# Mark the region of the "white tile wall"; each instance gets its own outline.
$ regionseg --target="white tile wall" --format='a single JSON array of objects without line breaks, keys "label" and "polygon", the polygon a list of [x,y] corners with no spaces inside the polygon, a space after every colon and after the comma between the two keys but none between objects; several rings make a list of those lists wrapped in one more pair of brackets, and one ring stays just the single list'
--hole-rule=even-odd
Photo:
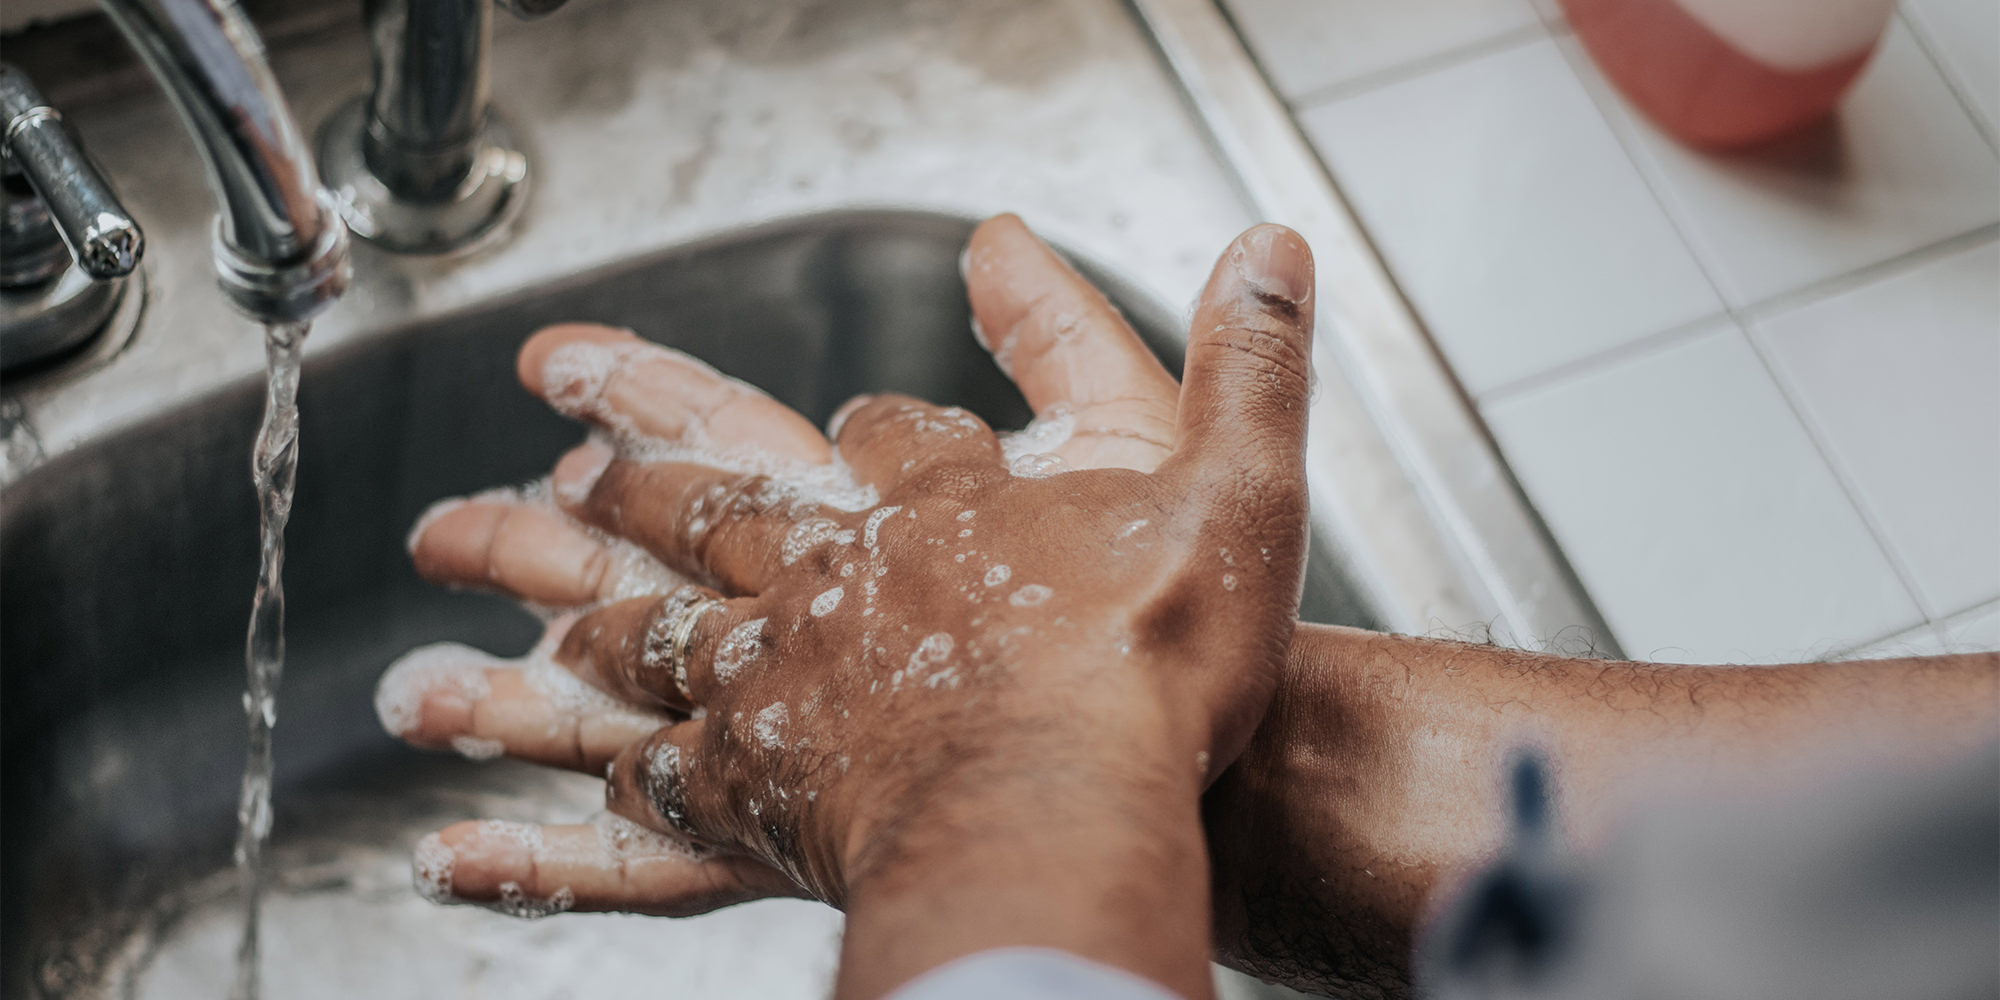
[{"label": "white tile wall", "polygon": [[1755,327],[1781,379],[1811,421],[1823,445],[1900,563],[1926,611],[1937,619],[2000,598],[2000,321],[2000,244],[1990,242],[1760,322]]},{"label": "white tile wall", "polygon": [[1551,41],[1541,40],[1490,53],[1445,69],[1305,109],[1299,118],[1466,388],[1476,395],[1650,334],[1718,313],[1722,306],[1657,202]]},{"label": "white tile wall", "polygon": [[1225,6],[1280,94],[1293,98],[1513,32],[1538,27],[1537,13],[1525,0],[1323,0],[1226,0]]},{"label": "white tile wall", "polygon": [[1579,48],[1572,49],[1572,63],[1600,96],[1600,103],[1637,148],[1638,159],[1730,304],[1740,308],[2000,221],[2000,161],[1924,52],[1900,23],[1893,23],[1880,49],[1835,118],[1822,127],[1749,153],[1716,156],[1689,149],[1651,126],[1612,91]]},{"label": "white tile wall", "polygon": [[1600,75],[1562,22],[1555,0],[1523,0],[1542,16],[1542,30],[1517,27],[1518,5],[1480,0],[1225,0],[1295,111],[1627,653],[1706,662],[2000,647],[2000,362],[2000,166],[1993,124],[2000,93],[2000,0],[1911,0],[1833,124],[1754,153],[1718,157],[1684,149],[1640,120]]},{"label": "white tile wall", "polygon": [[2000,125],[2000,41],[2000,4],[1990,0],[1906,0],[1905,15],[1915,24],[1950,76],[1984,120],[1990,137]]},{"label": "white tile wall", "polygon": [[1740,329],[1728,323],[1595,370],[1491,403],[1484,412],[1506,458],[1629,655],[1680,662],[1752,662],[1823,656],[1920,624],[1922,616]]}]

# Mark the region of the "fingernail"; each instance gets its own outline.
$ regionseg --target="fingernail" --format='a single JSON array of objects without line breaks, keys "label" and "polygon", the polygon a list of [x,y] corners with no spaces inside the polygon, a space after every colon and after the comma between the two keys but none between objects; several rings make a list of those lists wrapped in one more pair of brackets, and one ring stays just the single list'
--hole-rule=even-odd
[{"label": "fingernail", "polygon": [[552,472],[551,481],[554,492],[561,506],[578,507],[587,501],[596,483],[615,456],[613,449],[599,441],[593,439],[563,455]]},{"label": "fingernail", "polygon": [[428,700],[440,708],[455,708],[465,711],[490,694],[485,668],[502,663],[488,654],[456,643],[438,643],[410,651],[391,665],[378,682],[373,703],[384,730],[399,739],[414,733],[422,722],[424,707]]},{"label": "fingernail", "polygon": [[413,555],[422,536],[434,523],[450,513],[463,507],[469,502],[467,498],[455,497],[436,502],[423,513],[412,526],[406,537],[406,552]]},{"label": "fingernail", "polygon": [[1314,281],[1313,260],[1302,239],[1285,227],[1264,224],[1254,229],[1240,241],[1234,262],[1241,278],[1258,291],[1296,305],[1304,305],[1312,297]]},{"label": "fingernail", "polygon": [[642,345],[637,343],[608,344],[600,341],[584,340],[566,344],[551,352],[543,362],[540,375],[541,391],[548,404],[558,412],[571,417],[591,417],[601,409],[603,396],[612,376]]}]

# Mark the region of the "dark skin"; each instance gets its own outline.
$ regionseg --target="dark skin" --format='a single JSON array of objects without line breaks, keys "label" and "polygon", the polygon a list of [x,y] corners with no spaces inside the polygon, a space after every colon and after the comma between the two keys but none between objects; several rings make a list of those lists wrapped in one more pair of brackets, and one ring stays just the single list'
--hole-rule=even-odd
[{"label": "dark skin", "polygon": [[1208,790],[1203,805],[1214,863],[1217,947],[1221,961],[1261,977],[1332,995],[1409,996],[1410,949],[1431,902],[1500,847],[1504,832],[1503,762],[1529,741],[1548,755],[1565,835],[1587,849],[1602,842],[1637,805],[1664,797],[1774,793],[1860,770],[1923,768],[1943,764],[2000,739],[2000,654],[1748,667],[1710,667],[1586,660],[1324,626],[1299,626],[1276,699],[1246,754]]},{"label": "dark skin", "polygon": [[[1528,739],[1549,752],[1568,834],[1593,844],[1644,794],[1806,781],[1853,764],[1923,764],[2000,737],[2000,657],[1985,655],[1852,664],[1717,668],[1608,663],[1325,627],[1268,622],[1258,634],[1291,637],[1270,659],[1271,701],[1253,648],[1178,639],[1142,656],[1158,671],[1105,675],[1123,643],[1195,613],[1146,618],[1114,600],[1066,616],[1116,625],[1060,631],[1009,685],[958,686],[879,704],[860,693],[915,652],[868,654],[866,615],[837,628],[759,629],[761,662],[785,667],[722,685],[713,666],[721,636],[753,620],[820,623],[810,604],[836,585],[857,597],[842,564],[875,560],[919,581],[881,607],[926,634],[949,622],[956,651],[986,645],[986,663],[1016,662],[995,637],[1049,623],[1009,603],[975,628],[952,596],[984,587],[939,547],[897,550],[783,564],[781,536],[814,517],[865,530],[841,511],[760,508],[718,543],[686,545],[690,501],[726,475],[619,459],[587,446],[566,456],[553,477],[567,511],[741,597],[697,628],[688,699],[635,654],[660,611],[658,598],[616,602],[550,626],[555,662],[641,711],[555,705],[516,671],[492,670],[477,698],[444,684],[429,692],[405,739],[430,747],[473,736],[526,760],[598,773],[615,757],[612,809],[714,849],[698,860],[671,849],[603,857],[591,827],[543,827],[541,850],[464,823],[441,834],[457,855],[454,898],[491,901],[509,880],[537,897],[568,887],[580,908],[685,915],[768,895],[817,895],[850,910],[842,992],[873,996],[953,956],[1005,944],[1055,945],[1145,975],[1193,997],[1209,990],[1197,940],[1212,936],[1218,960],[1267,978],[1338,995],[1405,996],[1411,941],[1429,899],[1499,845],[1501,761]],[[1068,407],[1077,429],[1057,452],[1068,470],[1103,470],[1110,478],[996,476],[983,426],[946,441],[914,439],[907,426],[940,413],[907,400],[863,402],[840,428],[841,453],[919,516],[904,541],[955,537],[957,511],[975,507],[982,558],[1081,594],[1172,591],[1178,578],[1204,606],[1232,608],[1213,629],[1240,637],[1249,574],[1225,591],[1194,552],[1225,547],[1194,532],[1158,536],[1165,549],[1117,571],[1165,589],[1071,577],[1085,561],[1049,544],[1047,510],[1082,510],[1078,542],[1114,546],[1126,524],[1171,524],[1172,492],[1149,500],[1129,486],[1173,460],[1210,404],[1178,387],[1101,297],[1010,216],[982,225],[967,252],[968,291],[985,340],[1039,414]],[[749,444],[811,466],[832,458],[828,438],[776,402],[617,331],[570,325],[541,333],[522,349],[523,384],[577,417],[670,439]],[[610,598],[633,549],[607,544],[545,506],[476,499],[429,521],[413,541],[418,568],[436,582],[486,587],[545,605],[582,608]],[[854,733],[921,732],[927,758],[950,746],[942,776],[896,766],[847,776],[779,762],[855,756]],[[644,765],[666,745],[737,765],[709,775],[697,819],[663,817]],[[617,374],[587,406],[544,378],[550,356],[579,342],[623,351]],[[751,735],[762,708],[802,705],[818,691],[817,753],[769,755]],[[829,799],[771,825],[731,769]],[[1047,731],[1041,743],[977,728],[963,747],[947,737],[968,728],[960,692]],[[1270,317],[1265,299],[1227,281],[1211,282],[1193,343],[1214,311]],[[1184,677],[1221,658],[1237,666],[1180,694],[1132,677]],[[1262,492],[1304,497],[1288,458],[1263,452],[1252,465],[1283,470]],[[698,701],[734,735],[713,741],[675,722]],[[1264,577],[1256,600],[1288,610],[1290,568]],[[901,466],[946,452],[975,482]],[[1306,408],[1302,379],[1270,398],[1279,413]],[[1032,769],[987,764],[1025,746],[1039,746]],[[1248,739],[1242,753],[1194,805],[1203,780]],[[1263,714],[1253,733],[1239,715],[1254,703]]]},{"label": "dark skin", "polygon": [[[609,810],[709,852],[684,864],[591,851],[584,830],[549,828],[530,838],[457,827],[423,848],[459,900],[572,899],[578,907],[690,912],[759,895],[802,891],[848,912],[838,995],[875,997],[952,958],[1000,946],[1056,947],[1140,974],[1190,997],[1208,994],[1208,876],[1197,802],[1210,773],[1241,753],[1273,692],[1291,634],[1305,548],[1303,461],[1313,266],[1302,239],[1279,226],[1255,226],[1220,258],[1193,314],[1184,387],[1129,345],[1177,398],[1170,422],[1135,433],[1127,400],[1069,392],[1065,452],[1011,463],[993,432],[972,414],[900,397],[863,397],[837,413],[828,439],[754,391],[623,332],[580,326],[542,332],[522,349],[523,382],[561,411],[600,427],[619,445],[585,444],[557,463],[552,490],[566,515],[624,540],[709,589],[611,601],[551,627],[552,660],[597,688],[656,714],[573,712],[522,673],[458,663],[412,716],[384,714],[412,742],[488,741],[517,756],[606,772]],[[484,501],[453,507],[421,527],[413,544],[420,569],[436,580],[496,584],[519,596],[568,605],[617,594],[613,561],[633,559],[531,504]],[[979,314],[1018,348],[1030,328],[1046,329],[1051,346],[1115,313],[1084,285],[1075,301],[1011,298]],[[969,255],[968,270],[1000,283],[1022,249],[1032,270],[1054,259],[1017,224],[1000,223]],[[429,653],[391,671],[391,690],[422,683],[438,658]],[[1151,449],[1147,470],[1095,463],[1137,443]],[[856,483],[825,489],[836,453]],[[685,639],[686,678],[662,668]],[[709,597],[721,602],[697,618],[684,610]],[[1020,358],[1041,371],[1060,354]]]}]

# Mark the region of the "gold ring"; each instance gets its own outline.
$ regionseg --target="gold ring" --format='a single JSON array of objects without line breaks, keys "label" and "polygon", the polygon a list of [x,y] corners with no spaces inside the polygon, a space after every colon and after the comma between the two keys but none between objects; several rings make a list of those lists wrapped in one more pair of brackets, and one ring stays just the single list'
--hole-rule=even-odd
[{"label": "gold ring", "polygon": [[724,604],[695,586],[684,586],[665,597],[659,612],[646,632],[642,664],[648,670],[665,670],[677,693],[690,702],[694,700],[689,687],[687,668],[687,653],[694,626],[703,613]]},{"label": "gold ring", "polygon": [[696,623],[705,613],[723,607],[723,602],[715,598],[703,597],[682,611],[673,631],[669,643],[671,675],[678,691],[692,703],[694,699],[689,685],[687,659],[688,649]]}]

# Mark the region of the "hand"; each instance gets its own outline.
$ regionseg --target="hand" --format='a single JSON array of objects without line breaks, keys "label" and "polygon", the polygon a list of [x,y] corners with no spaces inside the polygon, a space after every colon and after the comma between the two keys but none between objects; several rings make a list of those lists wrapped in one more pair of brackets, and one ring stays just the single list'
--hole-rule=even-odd
[{"label": "hand", "polygon": [[[1195,781],[1194,755],[1233,756],[1268,696],[1295,592],[1303,533],[1296,436],[1259,434],[1258,424],[1303,424],[1305,313],[1242,285],[1231,256],[1219,268],[1198,315],[1189,397],[1207,419],[1175,425],[1173,384],[1102,300],[1009,218],[983,226],[969,253],[969,283],[977,315],[1039,412],[1072,405],[1076,429],[1059,452],[1070,463],[1150,468],[1178,442],[1184,454],[1157,478],[1111,473],[1037,480],[1004,476],[994,439],[975,419],[905,400],[864,403],[840,429],[841,448],[884,504],[868,517],[769,493],[770,483],[683,465],[625,463],[590,447],[567,457],[555,480],[577,514],[644,542],[678,568],[757,596],[697,622],[689,687],[717,715],[670,730],[627,761],[654,760],[668,746],[685,758],[759,754],[758,734],[779,742],[788,727],[816,746],[820,770],[860,754],[862,777],[815,775],[831,794],[784,821],[745,821],[746,807],[766,808],[735,774],[663,789],[651,769],[623,768],[613,801],[630,814],[779,862],[825,897],[841,897],[858,856],[815,857],[800,844],[880,844],[879,819],[895,809],[842,788],[899,788],[929,781],[887,746],[853,738],[879,729],[831,717],[831,704],[909,732],[956,726],[952,698],[868,697],[861,685],[897,684],[899,660],[941,688],[977,687],[1014,722],[1053,718],[1042,695],[1068,687],[1080,703],[1157,705],[1150,731],[1167,737],[1141,756],[1178,755]],[[695,430],[729,451],[732,434],[778,454],[779,482],[826,457],[824,439],[773,402],[664,352],[640,351],[621,335],[575,328],[543,334],[523,352],[524,380],[570,410],[626,432],[686,444]],[[646,568],[644,555],[604,543],[536,506],[485,501],[452,508],[419,530],[415,551],[427,575],[456,583],[487,583],[538,601],[573,604],[616,594],[618,577]],[[433,680],[410,734],[417,742],[493,741],[517,756],[587,768],[653,720],[603,706],[554,718],[535,686],[503,672],[481,697],[455,697]],[[689,702],[638,654],[663,614],[658,600],[611,604],[568,630],[555,658],[607,689],[672,710]],[[579,905],[680,912],[646,897],[670,886],[618,886],[544,870],[574,892]],[[728,684],[708,662],[724,637],[756,622],[735,647],[783,659],[788,668]],[[1226,613],[1251,626],[1218,641],[1157,641],[1161,608],[1178,624]],[[1129,551],[1116,572],[1052,549],[1069,539]],[[616,369],[608,383],[552,385],[538,377],[560,353],[563,371]],[[769,879],[745,878],[739,857],[724,855],[678,869],[730,863],[737,892],[769,892]],[[479,895],[465,880],[466,846],[485,834],[455,827],[460,895]],[[1113,655],[1148,663],[1153,673],[1079,670]],[[1288,234],[1268,229],[1249,234],[1251,255],[1272,238],[1297,248]],[[1217,527],[1249,509],[1261,510],[1247,534]],[[923,549],[968,545],[950,564]],[[493,866],[522,875],[518,848]],[[951,623],[935,631],[904,635],[911,622]],[[722,502],[723,518],[703,517],[704,496]],[[792,664],[827,664],[810,682]],[[1060,524],[1043,512],[1067,508],[1081,514]],[[875,651],[856,661],[834,655],[857,646]],[[1244,671],[1203,669],[1216,662],[1249,662]],[[817,707],[813,722],[795,717],[794,705]],[[951,663],[929,663],[949,639]],[[981,512],[961,522],[959,503]]]}]

